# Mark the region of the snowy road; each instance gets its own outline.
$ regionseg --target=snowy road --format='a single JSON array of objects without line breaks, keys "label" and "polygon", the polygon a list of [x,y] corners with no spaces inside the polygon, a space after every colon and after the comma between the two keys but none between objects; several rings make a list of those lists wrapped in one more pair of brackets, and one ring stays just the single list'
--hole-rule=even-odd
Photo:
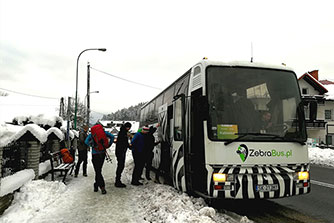
[{"label": "snowy road", "polygon": [[236,215],[232,217],[222,213],[217,213],[215,209],[207,206],[203,199],[190,197],[187,195],[179,192],[167,185],[156,184],[150,181],[141,186],[136,187],[129,184],[133,167],[132,155],[128,151],[125,170],[123,173],[122,181],[128,186],[125,188],[118,188],[114,187],[116,161],[113,150],[110,154],[113,160],[112,164],[105,162],[103,169],[103,174],[105,178],[107,194],[103,195],[99,192],[93,192],[94,172],[90,160],[88,167],[88,177],[83,177],[80,172],[78,178],[68,177],[66,186],[59,182],[52,182],[44,180],[35,180],[22,187],[20,192],[15,193],[15,197],[12,205],[4,213],[0,218],[0,222],[6,223],[27,222],[40,223],[71,222],[131,222],[202,222],[206,223],[217,222],[225,223],[228,222],[241,222],[245,223],[250,222],[246,217]]}]

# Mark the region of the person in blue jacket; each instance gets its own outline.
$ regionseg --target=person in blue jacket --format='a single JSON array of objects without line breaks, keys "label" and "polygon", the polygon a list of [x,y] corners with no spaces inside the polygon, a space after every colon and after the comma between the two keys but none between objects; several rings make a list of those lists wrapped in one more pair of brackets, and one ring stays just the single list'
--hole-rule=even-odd
[{"label": "person in blue jacket", "polygon": [[130,148],[132,151],[132,153],[134,161],[134,169],[133,171],[131,184],[136,186],[140,185],[144,185],[138,181],[142,178],[141,177],[145,163],[144,150],[146,135],[148,133],[149,129],[148,127],[144,127],[136,133],[133,138],[131,142],[131,146]]},{"label": "person in blue jacket", "polygon": [[[92,161],[95,173],[94,193],[95,192],[97,192],[99,187],[102,193],[102,194],[106,194],[105,186],[105,182],[103,177],[102,174],[102,169],[106,155],[106,147],[105,149],[101,151],[97,149],[97,143],[95,143],[93,138],[91,134],[89,134],[85,140],[85,144],[92,147]],[[105,132],[106,135],[109,139],[109,143],[108,148],[111,146],[114,141],[114,136],[110,133],[106,131]]]}]

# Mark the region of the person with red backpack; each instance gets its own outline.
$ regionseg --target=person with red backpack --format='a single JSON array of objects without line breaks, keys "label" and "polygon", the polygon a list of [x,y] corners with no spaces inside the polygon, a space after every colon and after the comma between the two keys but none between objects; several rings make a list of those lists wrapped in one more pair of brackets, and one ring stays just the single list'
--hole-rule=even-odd
[{"label": "person with red backpack", "polygon": [[88,136],[85,141],[85,144],[88,145],[92,147],[92,161],[95,173],[95,174],[94,192],[97,192],[99,187],[102,193],[102,194],[106,194],[105,186],[105,182],[103,177],[102,174],[102,169],[103,165],[106,155],[106,149],[110,147],[112,144],[114,140],[114,136],[110,133],[104,130],[103,126],[100,124],[96,124],[91,128],[91,132]]}]

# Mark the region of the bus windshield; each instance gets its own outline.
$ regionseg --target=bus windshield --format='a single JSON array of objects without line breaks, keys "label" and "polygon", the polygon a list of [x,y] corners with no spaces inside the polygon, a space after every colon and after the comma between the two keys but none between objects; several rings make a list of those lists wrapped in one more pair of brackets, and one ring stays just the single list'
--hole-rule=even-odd
[{"label": "bus windshield", "polygon": [[206,70],[207,94],[209,106],[208,133],[210,140],[227,140],[240,139],[240,141],[295,141],[306,142],[306,133],[303,109],[301,105],[300,93],[295,75],[292,71],[277,70],[261,68],[239,67],[209,66]]}]

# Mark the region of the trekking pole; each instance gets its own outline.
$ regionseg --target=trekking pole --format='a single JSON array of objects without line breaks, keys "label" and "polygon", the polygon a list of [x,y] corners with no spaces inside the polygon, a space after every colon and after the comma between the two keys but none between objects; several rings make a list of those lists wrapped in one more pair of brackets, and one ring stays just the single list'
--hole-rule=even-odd
[{"label": "trekking pole", "polygon": [[107,151],[106,149],[105,151],[106,157],[106,161],[112,163],[112,160],[110,156]]}]

